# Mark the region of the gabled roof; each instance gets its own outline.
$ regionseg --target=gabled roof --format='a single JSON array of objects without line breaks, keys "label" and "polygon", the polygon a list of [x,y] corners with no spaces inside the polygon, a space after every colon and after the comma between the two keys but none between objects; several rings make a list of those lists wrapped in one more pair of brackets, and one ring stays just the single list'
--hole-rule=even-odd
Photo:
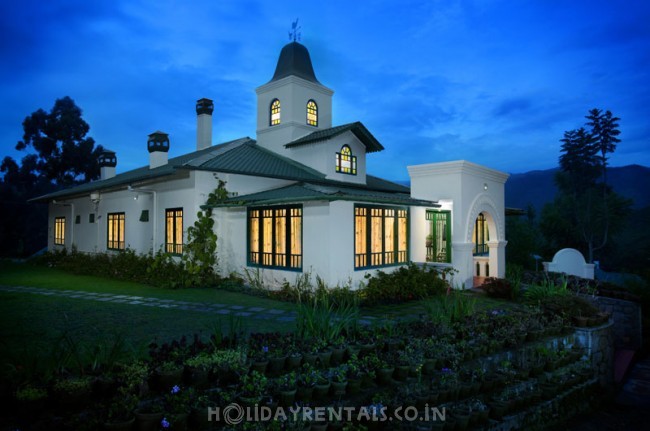
[{"label": "gabled roof", "polygon": [[411,198],[408,193],[398,193],[374,190],[366,188],[350,186],[332,185],[319,184],[300,182],[283,187],[247,195],[230,198],[223,202],[212,207],[236,207],[260,205],[283,204],[313,201],[338,201],[342,200],[373,203],[392,204],[414,206],[437,207],[441,206],[437,202]]},{"label": "gabled roof", "polygon": [[351,132],[365,145],[367,153],[376,152],[385,149],[361,122],[351,123],[320,130],[311,133],[305,136],[295,140],[285,145],[286,148],[290,148],[326,140],[330,139],[349,131]]}]

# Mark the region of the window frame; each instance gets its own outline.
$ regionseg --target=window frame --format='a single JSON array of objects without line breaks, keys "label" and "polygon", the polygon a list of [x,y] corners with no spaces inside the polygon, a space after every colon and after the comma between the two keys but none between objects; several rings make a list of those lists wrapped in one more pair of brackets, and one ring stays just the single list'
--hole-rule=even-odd
[{"label": "window frame", "polygon": [[489,240],[489,229],[487,220],[482,212],[478,214],[478,215],[475,221],[473,236],[474,247],[473,248],[473,256],[484,256],[489,255],[489,246],[486,244]]},{"label": "window frame", "polygon": [[[309,99],[306,105],[306,124],[314,127],[318,127],[318,120],[319,122],[318,113],[318,105],[314,99]],[[310,119],[310,115],[312,115],[314,119]]]},{"label": "window frame", "polygon": [[[183,240],[184,222],[183,216],[184,216],[182,207],[178,207],[176,208],[169,208],[165,209],[165,252],[169,254],[178,256],[182,255],[184,246]],[[169,236],[168,221],[171,215],[172,221],[172,236],[173,234],[172,242],[169,241]],[[180,243],[177,240],[177,225],[179,217],[180,219],[181,234]],[[178,215],[180,211],[180,217]]]},{"label": "window frame", "polygon": [[[304,223],[304,210],[302,204],[297,204],[293,205],[286,205],[255,207],[247,207],[247,266],[298,272],[302,272],[303,268],[304,254],[304,243],[303,239]],[[285,236],[284,241],[285,253],[280,253],[276,252],[277,241],[276,240],[276,222],[278,218],[275,213],[279,210],[286,210],[286,214],[280,217],[285,218]],[[264,254],[263,247],[265,230],[264,229],[264,219],[271,219],[271,253],[272,264],[264,264]],[[295,217],[300,217],[300,254],[291,254],[291,237],[292,233],[291,224],[291,220]],[[252,251],[252,233],[253,219],[258,219],[257,236],[258,234],[258,251]],[[283,256],[287,265],[278,265],[278,256]],[[291,266],[295,258],[299,261],[299,266]],[[264,216],[264,211],[271,211],[271,217]],[[299,210],[299,215],[292,214],[292,210]],[[253,257],[254,252],[258,254],[257,260]],[[255,212],[259,212],[257,217],[252,216]]]},{"label": "window frame", "polygon": [[[429,221],[429,232],[428,236],[432,236],[432,246],[426,246],[426,262],[443,263],[452,263],[452,259],[451,246],[452,242],[451,229],[451,210],[441,210],[437,211],[431,210],[426,210],[426,220]],[[440,259],[441,252],[437,250],[438,237],[437,228],[438,216],[444,215],[445,219],[445,229],[443,233],[443,241],[445,241],[444,260]]]},{"label": "window frame", "polygon": [[[107,250],[120,251],[124,251],[126,248],[126,239],[125,230],[126,226],[125,219],[125,212],[114,212],[112,213],[107,213],[107,219],[106,236],[107,240],[106,245]],[[118,228],[122,228],[117,230],[117,240],[111,239],[109,234],[110,230],[111,223],[116,221],[112,220],[117,216],[117,224]],[[124,238],[123,242],[119,240],[120,236],[120,232],[122,232]],[[117,247],[112,247],[109,245],[117,243]],[[115,237],[115,230],[114,235]]]},{"label": "window frame", "polygon": [[[353,155],[350,145],[344,144],[339,152],[336,153],[335,160],[335,172],[347,175],[357,175],[357,156]],[[349,157],[350,168],[345,168],[343,166],[343,162],[347,160]],[[347,149],[347,152],[344,151]],[[349,169],[349,171],[345,170]]]},{"label": "window frame", "polygon": [[[406,265],[410,260],[410,207],[377,205],[361,204],[354,204],[354,270],[359,271],[371,269]],[[372,264],[373,260],[372,243],[372,210],[382,210],[382,231],[381,235],[382,241],[382,250],[378,252],[381,256],[382,263],[378,264]],[[393,262],[389,263],[385,263],[385,257],[386,253],[392,253],[386,250],[386,218],[393,218]],[[365,253],[357,253],[357,217],[361,216],[365,217]],[[399,250],[399,219],[403,217],[406,221],[406,250]],[[395,210],[394,216],[386,216],[386,210]],[[359,215],[358,209],[366,209],[365,215]],[[400,256],[403,252],[404,259],[400,261]],[[404,216],[400,218],[400,212],[404,212]],[[367,265],[361,265],[362,260]]]},{"label": "window frame", "polygon": [[[271,102],[269,106],[269,126],[275,126],[281,124],[281,103],[278,98],[274,98]],[[277,114],[277,119],[278,120],[274,119],[274,114]],[[277,107],[275,106],[277,102]]]},{"label": "window frame", "polygon": [[[66,216],[58,216],[54,218],[54,245],[65,246],[65,240]],[[59,224],[61,226],[59,229]]]}]

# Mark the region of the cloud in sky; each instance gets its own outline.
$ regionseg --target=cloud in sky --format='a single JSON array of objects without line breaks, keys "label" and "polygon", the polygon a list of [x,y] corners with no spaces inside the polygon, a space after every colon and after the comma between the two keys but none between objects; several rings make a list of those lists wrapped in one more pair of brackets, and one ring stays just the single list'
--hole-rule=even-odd
[{"label": "cloud in sky", "polygon": [[21,120],[38,108],[50,109],[56,98],[70,95],[83,110],[95,141],[118,152],[118,172],[147,164],[146,135],[157,129],[170,133],[172,156],[193,150],[195,143],[194,101],[204,96],[215,100],[214,129],[215,143],[255,134],[256,102],[254,88],[269,81],[292,21],[299,16],[302,27],[302,42],[309,48],[318,79],[334,91],[334,124],[361,120],[384,145],[387,151],[369,156],[369,170],[395,180],[407,179],[407,164],[465,159],[510,172],[556,167],[562,132],[581,126],[589,108],[609,109],[621,118],[622,142],[612,158],[612,165],[635,163],[650,165],[650,75],[650,4],[642,0],[631,0],[622,7],[609,1],[533,1],[512,3],[504,0],[478,1],[370,1],[357,6],[339,0],[325,3],[244,1],[230,2],[127,1],[97,2],[62,0],[54,2],[27,0],[0,4],[0,104],[3,108],[0,123],[1,155],[23,156],[12,148],[22,136]]}]

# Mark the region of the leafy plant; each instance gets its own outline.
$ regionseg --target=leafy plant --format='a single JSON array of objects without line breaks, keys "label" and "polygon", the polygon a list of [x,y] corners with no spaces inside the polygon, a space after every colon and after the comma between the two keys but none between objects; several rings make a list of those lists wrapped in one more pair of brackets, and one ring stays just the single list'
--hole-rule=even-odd
[{"label": "leafy plant", "polygon": [[448,288],[448,284],[437,271],[426,266],[421,267],[411,262],[406,266],[401,267],[390,273],[386,273],[380,270],[374,276],[366,275],[367,281],[361,289],[360,295],[365,305],[371,305],[381,303],[396,303],[425,298],[444,294]]},{"label": "leafy plant", "polygon": [[513,291],[512,287],[510,283],[507,279],[501,279],[493,277],[488,277],[484,282],[481,288],[489,297],[509,299],[513,299]]},{"label": "leafy plant", "polygon": [[572,293],[567,286],[567,281],[565,280],[560,284],[556,284],[552,281],[546,278],[542,283],[530,286],[524,293],[525,300],[536,302],[548,297],[558,296],[563,297],[571,295]]},{"label": "leafy plant", "polygon": [[30,385],[26,385],[17,389],[15,396],[17,400],[23,402],[43,400],[47,398],[47,390],[43,388]]}]

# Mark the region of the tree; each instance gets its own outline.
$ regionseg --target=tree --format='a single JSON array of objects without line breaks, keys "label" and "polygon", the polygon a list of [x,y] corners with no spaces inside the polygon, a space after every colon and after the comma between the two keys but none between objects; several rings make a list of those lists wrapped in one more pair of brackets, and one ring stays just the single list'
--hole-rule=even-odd
[{"label": "tree", "polygon": [[5,157],[0,164],[0,171],[3,175],[0,181],[0,240],[3,246],[0,256],[20,256],[29,255],[45,246],[47,237],[47,206],[43,204],[29,203],[28,199],[51,192],[59,188],[93,180],[99,177],[98,155],[104,150],[101,146],[96,146],[93,139],[86,136],[90,126],[81,118],[82,112],[68,96],[56,101],[52,110],[48,113],[40,109],[25,118],[23,125],[24,137],[16,146],[17,150],[29,151],[18,164],[12,157]]},{"label": "tree", "polygon": [[[90,181],[98,178],[100,172],[97,160],[103,150],[102,146],[95,146],[94,138],[86,137],[90,126],[83,120],[81,110],[69,96],[57,100],[49,113],[39,109],[24,119],[23,123],[24,137],[16,146],[16,150],[25,150],[31,147],[37,153],[28,155],[22,160],[25,165],[27,161],[34,174],[59,186],[67,186]],[[2,165],[2,171],[5,172],[5,166],[11,163],[6,157]]]},{"label": "tree", "polygon": [[621,141],[617,137],[620,133],[618,122],[619,118],[613,116],[609,110],[604,113],[599,109],[594,109],[589,112],[587,125],[590,129],[581,128],[565,132],[561,142],[560,170],[555,177],[558,193],[551,208],[545,207],[542,212],[543,218],[540,226],[550,243],[568,245],[581,244],[587,252],[588,262],[593,262],[595,252],[604,248],[613,234],[617,233],[623,225],[623,221],[631,207],[631,201],[615,193],[606,183],[606,170],[608,157],[616,148],[616,144]]}]

